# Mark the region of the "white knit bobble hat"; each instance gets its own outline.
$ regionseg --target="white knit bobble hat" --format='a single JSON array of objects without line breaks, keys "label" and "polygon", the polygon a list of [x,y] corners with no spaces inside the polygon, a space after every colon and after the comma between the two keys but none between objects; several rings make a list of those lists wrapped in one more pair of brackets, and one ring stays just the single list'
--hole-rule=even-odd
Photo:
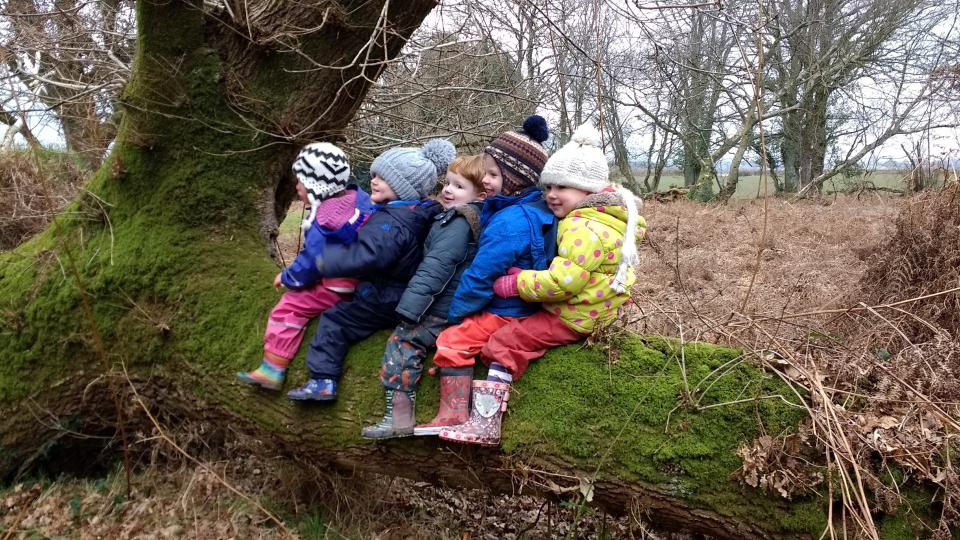
[{"label": "white knit bobble hat", "polygon": [[575,188],[591,193],[595,193],[609,186],[609,169],[605,155],[601,147],[601,137],[599,132],[587,122],[576,129],[570,141],[552,155],[546,163],[541,174],[541,184],[545,186],[552,185]]}]

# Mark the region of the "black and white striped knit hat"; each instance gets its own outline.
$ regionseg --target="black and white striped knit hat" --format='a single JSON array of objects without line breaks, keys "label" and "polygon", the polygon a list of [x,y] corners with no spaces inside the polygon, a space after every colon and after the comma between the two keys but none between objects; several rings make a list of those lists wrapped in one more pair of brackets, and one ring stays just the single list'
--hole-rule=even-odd
[{"label": "black and white striped knit hat", "polygon": [[324,142],[315,142],[307,145],[301,150],[293,164],[292,169],[298,181],[304,185],[310,205],[310,213],[301,226],[305,229],[310,227],[314,220],[319,203],[344,191],[349,182],[350,176],[350,166],[346,154],[339,148],[332,144]]}]

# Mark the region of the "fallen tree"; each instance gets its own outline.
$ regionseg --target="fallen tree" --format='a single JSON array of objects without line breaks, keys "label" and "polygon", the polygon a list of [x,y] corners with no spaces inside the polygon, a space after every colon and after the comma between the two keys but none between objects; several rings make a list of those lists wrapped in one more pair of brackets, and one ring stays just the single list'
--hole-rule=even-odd
[{"label": "fallen tree", "polygon": [[[385,335],[376,336],[352,350],[339,401],[331,407],[298,407],[279,396],[259,393],[233,382],[233,373],[259,359],[264,317],[277,298],[269,285],[277,269],[268,252],[278,222],[294,195],[287,168],[298,146],[308,140],[337,137],[384,66],[433,6],[431,1],[405,2],[402,9],[382,2],[244,3],[238,2],[138,2],[139,39],[133,76],[122,96],[120,130],[112,153],[78,198],[47,230],[0,259],[0,478],[7,479],[42,465],[91,460],[105,448],[119,451],[139,432],[153,429],[142,409],[149,410],[165,425],[193,418],[247,433],[293,457],[320,466],[362,468],[459,485],[485,485],[502,490],[520,489],[578,497],[618,512],[635,506],[659,527],[697,531],[728,539],[817,535],[823,529],[829,503],[815,495],[791,501],[742,485],[731,477],[740,466],[737,449],[760,435],[790,433],[807,414],[798,397],[774,375],[751,366],[734,350],[625,336],[603,349],[570,347],[550,353],[515,388],[500,450],[464,448],[427,440],[399,440],[376,444],[359,439],[359,427],[375,420],[382,405],[376,375]],[[420,395],[419,416],[425,420],[436,407],[436,382],[430,380]]]},{"label": "fallen tree", "polygon": [[[368,470],[459,486],[487,487],[498,491],[550,494],[599,505],[615,513],[638,511],[659,528],[696,531],[722,538],[758,538],[816,535],[826,522],[825,502],[817,497],[791,501],[742,485],[731,477],[740,466],[737,447],[764,433],[790,433],[806,414],[777,377],[748,365],[736,350],[701,344],[684,346],[666,339],[625,336],[616,345],[616,362],[599,347],[568,347],[549,353],[515,388],[500,450],[443,444],[435,438],[390,440],[378,444],[359,438],[359,428],[375,420],[382,406],[382,392],[376,382],[380,356],[387,333],[382,333],[355,347],[349,357],[340,400],[332,406],[301,406],[282,397],[231,382],[230,376],[250,355],[217,365],[184,359],[148,366],[129,360],[129,383],[138,390],[135,398],[119,366],[107,377],[96,371],[69,373],[45,391],[37,391],[10,409],[3,419],[4,472],[25,471],[38,464],[64,464],[80,455],[91,462],[104,445],[111,445],[114,459],[121,452],[111,400],[115,393],[124,404],[127,432],[158,433],[138,407],[149,409],[162,427],[198,421],[239,431],[290,457],[318,467]],[[418,398],[420,420],[428,420],[437,405],[436,381],[428,378]],[[203,444],[215,444],[218,436],[211,431]],[[689,394],[684,391],[683,372],[690,384]],[[175,324],[170,330],[171,340],[178,330]]]}]

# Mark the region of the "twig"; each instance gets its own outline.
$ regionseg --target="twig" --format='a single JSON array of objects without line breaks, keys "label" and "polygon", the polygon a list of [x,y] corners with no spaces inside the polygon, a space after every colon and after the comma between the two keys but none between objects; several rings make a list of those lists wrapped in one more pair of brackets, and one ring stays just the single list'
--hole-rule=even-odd
[{"label": "twig", "polygon": [[216,479],[222,486],[251,504],[265,515],[284,532],[287,537],[296,538],[283,522],[272,513],[255,500],[241,491],[225,480],[222,476],[179,446],[174,440],[167,435],[162,427],[143,401],[136,388],[129,376],[125,363],[121,362],[124,376],[131,389],[133,396],[158,433],[159,437],[176,450],[180,454]]},{"label": "twig", "polygon": [[861,311],[869,311],[873,309],[890,309],[903,304],[909,303],[957,292],[960,292],[960,287],[953,288],[908,299],[895,302],[870,306],[841,308],[826,310],[819,310],[788,314],[777,316],[769,316],[751,317],[739,312],[735,314],[753,322],[760,322],[770,320],[779,320],[806,317],[814,315],[835,314],[842,314]]},{"label": "twig", "polygon": [[42,491],[29,500],[18,512],[17,515],[4,536],[2,540],[11,540],[19,525],[26,516],[26,512],[29,508],[42,494]]}]

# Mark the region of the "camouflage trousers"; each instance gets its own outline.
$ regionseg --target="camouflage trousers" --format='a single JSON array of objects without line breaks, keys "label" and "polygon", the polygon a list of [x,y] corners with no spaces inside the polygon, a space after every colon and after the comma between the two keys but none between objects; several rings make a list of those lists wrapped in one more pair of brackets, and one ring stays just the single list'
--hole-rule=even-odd
[{"label": "camouflage trousers", "polygon": [[445,318],[428,315],[420,322],[415,324],[402,322],[396,328],[388,340],[380,371],[380,378],[384,387],[398,391],[411,392],[417,389],[422,376],[423,366],[429,350],[435,346],[438,334],[449,325]]}]

